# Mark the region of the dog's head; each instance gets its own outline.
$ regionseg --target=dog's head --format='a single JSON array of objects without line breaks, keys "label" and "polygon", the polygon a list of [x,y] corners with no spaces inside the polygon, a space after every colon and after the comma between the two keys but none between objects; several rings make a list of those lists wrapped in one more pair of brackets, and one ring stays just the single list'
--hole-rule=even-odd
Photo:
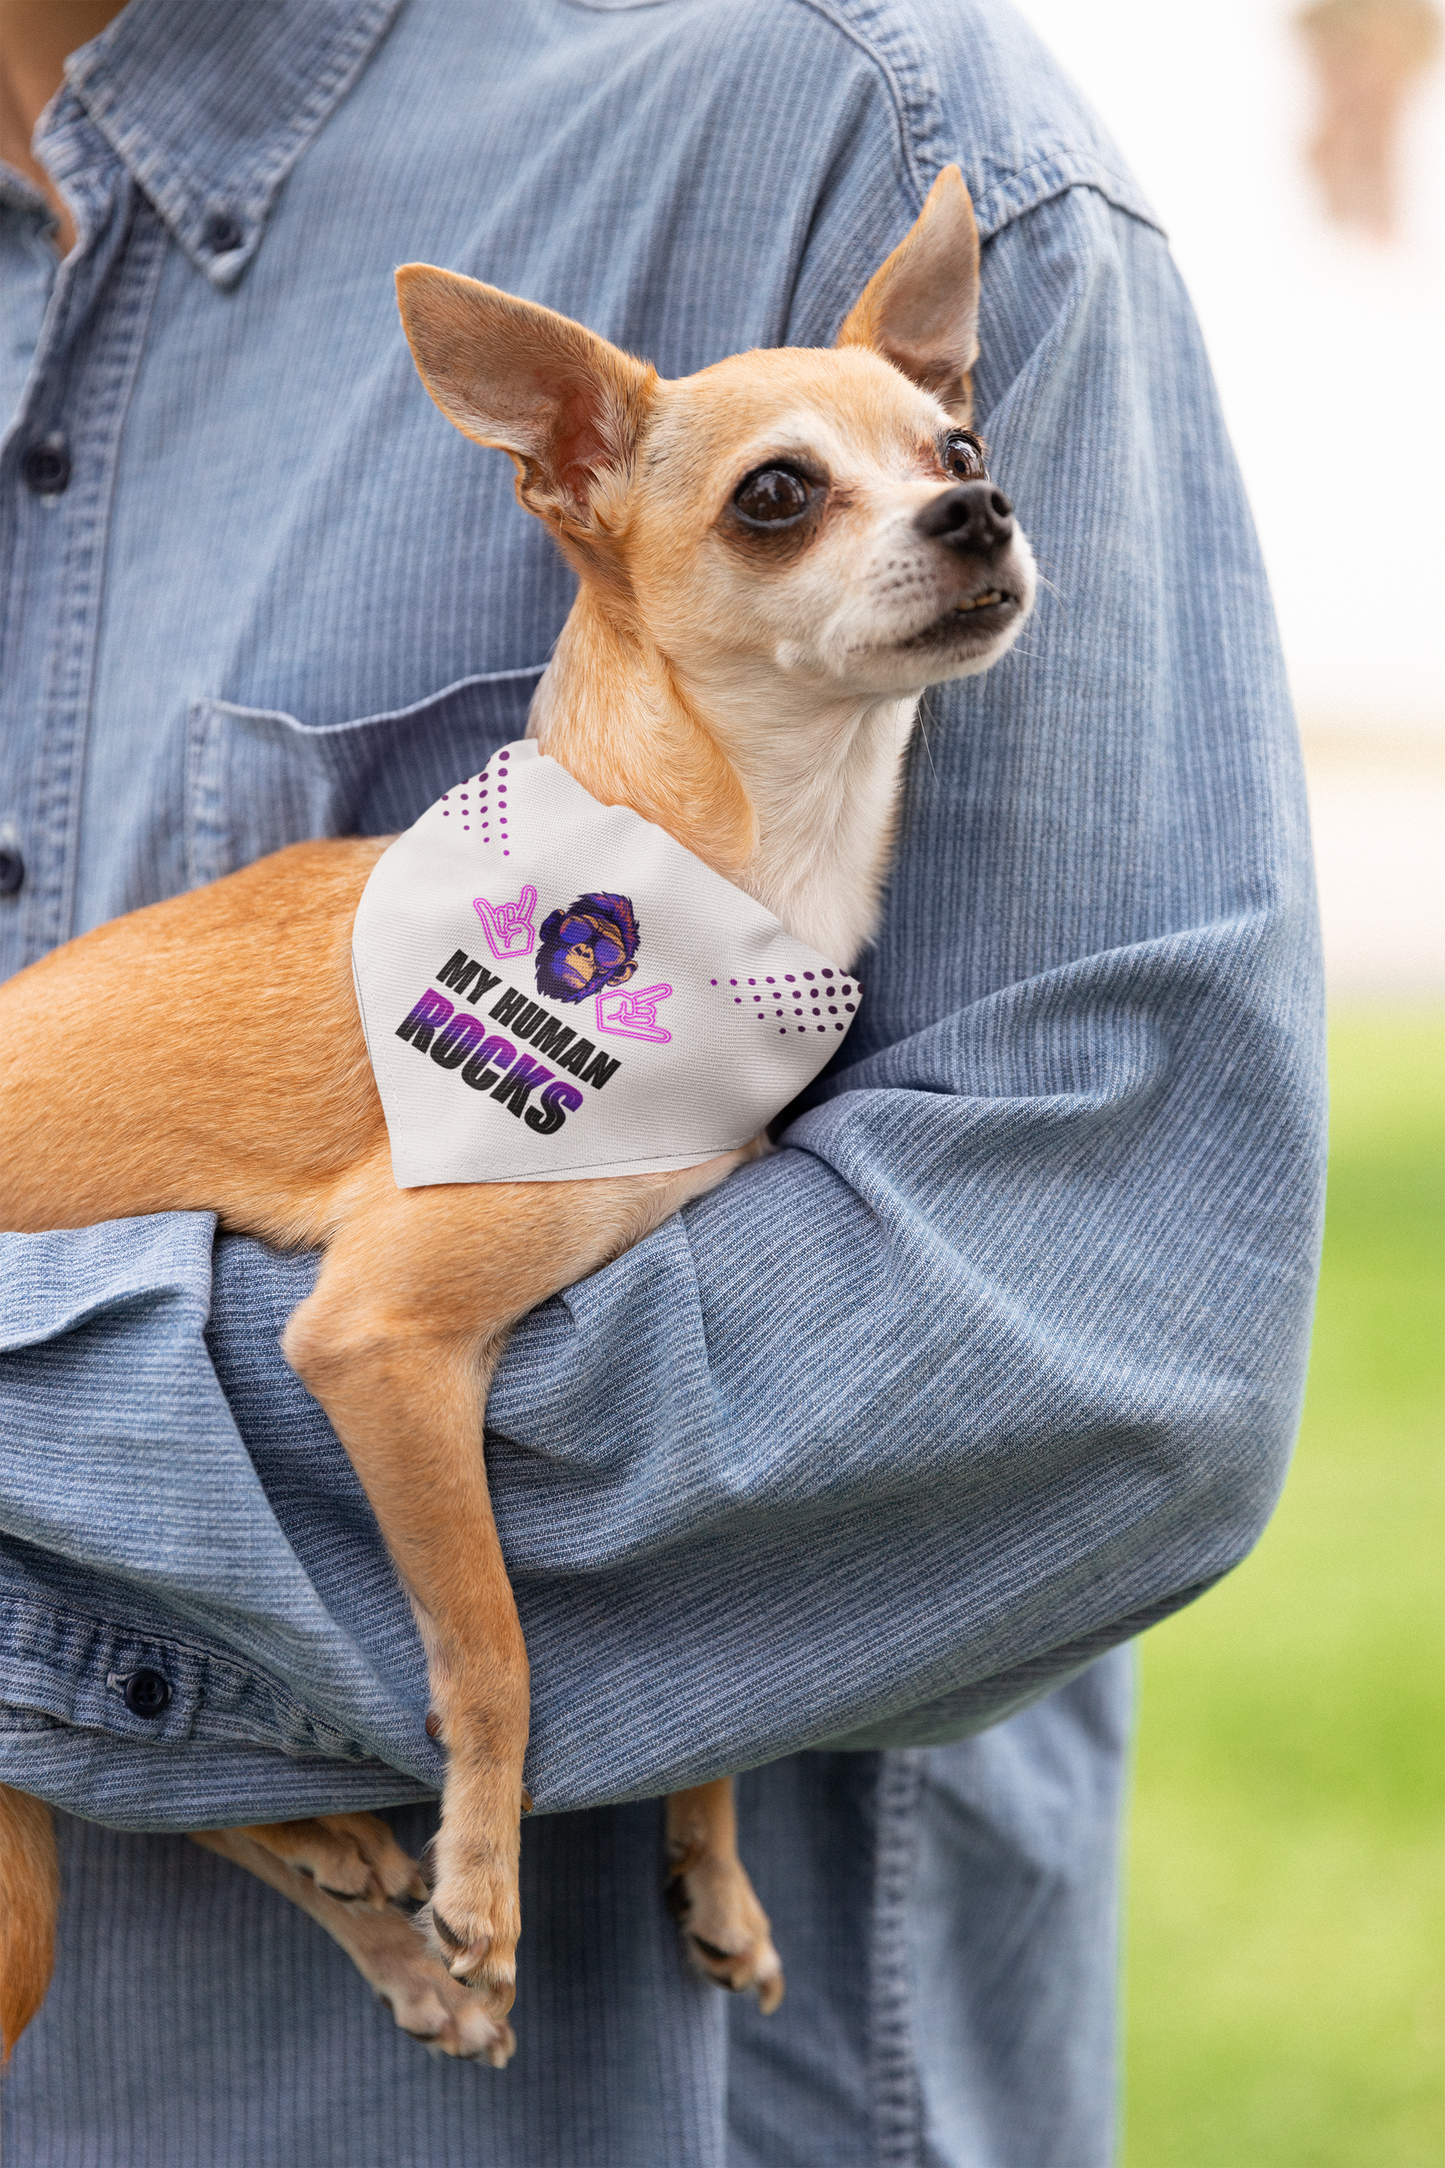
[{"label": "dog's head", "polygon": [[1036,582],[1031,552],[969,426],[978,305],[979,249],[971,205],[956,166],[940,174],[914,227],[867,285],[833,348],[749,351],[672,382],[565,317],[477,282],[420,264],[398,272],[400,308],[420,374],[436,403],[464,434],[512,455],[521,504],[544,520],[605,606],[692,682],[745,697],[786,683],[824,697],[898,697],[988,668],[1010,647],[1032,605]]}]

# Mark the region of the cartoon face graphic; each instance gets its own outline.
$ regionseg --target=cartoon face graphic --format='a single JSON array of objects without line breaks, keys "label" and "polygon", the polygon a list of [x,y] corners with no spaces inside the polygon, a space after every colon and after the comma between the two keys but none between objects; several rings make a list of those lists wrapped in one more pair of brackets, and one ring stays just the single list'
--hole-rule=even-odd
[{"label": "cartoon face graphic", "polygon": [[566,910],[551,911],[541,927],[535,962],[536,981],[539,993],[554,1000],[575,1003],[623,983],[635,974],[640,932],[630,899],[619,894],[599,892],[581,894]]}]

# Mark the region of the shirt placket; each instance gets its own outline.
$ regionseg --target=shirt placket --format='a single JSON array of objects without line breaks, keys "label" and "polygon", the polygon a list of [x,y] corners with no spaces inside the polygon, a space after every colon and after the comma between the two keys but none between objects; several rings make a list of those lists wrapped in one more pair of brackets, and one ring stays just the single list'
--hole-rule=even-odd
[{"label": "shirt placket", "polygon": [[0,554],[5,602],[0,647],[0,975],[7,975],[71,936],[79,854],[83,774],[103,610],[111,507],[125,417],[168,244],[164,225],[71,95],[54,112],[43,145],[51,172],[65,187],[76,216],[78,247],[56,273],[27,381],[0,453]]}]

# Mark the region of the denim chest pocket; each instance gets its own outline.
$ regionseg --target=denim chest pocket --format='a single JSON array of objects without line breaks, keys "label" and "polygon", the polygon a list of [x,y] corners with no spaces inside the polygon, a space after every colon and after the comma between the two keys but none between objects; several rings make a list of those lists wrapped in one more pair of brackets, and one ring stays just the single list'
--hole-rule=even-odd
[{"label": "denim chest pocket", "polygon": [[186,857],[188,881],[193,887],[219,878],[286,844],[321,836],[390,834],[408,827],[446,790],[481,768],[497,747],[523,736],[530,702],[544,666],[466,678],[409,707],[335,725],[309,726],[291,715],[210,699],[195,701],[189,709],[186,757]]}]

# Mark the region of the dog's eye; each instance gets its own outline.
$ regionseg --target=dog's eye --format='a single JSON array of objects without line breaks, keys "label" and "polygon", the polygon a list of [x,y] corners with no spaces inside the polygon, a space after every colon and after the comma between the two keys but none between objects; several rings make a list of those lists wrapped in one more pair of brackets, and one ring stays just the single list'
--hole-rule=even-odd
[{"label": "dog's eye", "polygon": [[786,467],[775,466],[761,469],[746,477],[735,493],[733,502],[736,509],[749,524],[772,527],[788,524],[798,519],[809,509],[810,495],[807,485],[800,475]]},{"label": "dog's eye", "polygon": [[971,432],[958,431],[950,434],[945,440],[942,450],[942,461],[947,471],[959,480],[972,480],[982,478],[986,472],[982,444]]}]

